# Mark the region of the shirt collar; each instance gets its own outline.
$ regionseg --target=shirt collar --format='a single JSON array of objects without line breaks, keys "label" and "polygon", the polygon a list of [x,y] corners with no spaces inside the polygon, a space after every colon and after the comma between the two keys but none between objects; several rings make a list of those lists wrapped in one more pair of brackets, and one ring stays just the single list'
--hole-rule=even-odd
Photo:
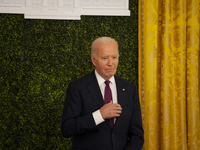
[{"label": "shirt collar", "polygon": [[[98,74],[96,70],[95,69],[95,73],[99,86],[105,82],[105,79],[104,79]],[[112,84],[115,84],[115,80],[113,75],[109,80]]]}]

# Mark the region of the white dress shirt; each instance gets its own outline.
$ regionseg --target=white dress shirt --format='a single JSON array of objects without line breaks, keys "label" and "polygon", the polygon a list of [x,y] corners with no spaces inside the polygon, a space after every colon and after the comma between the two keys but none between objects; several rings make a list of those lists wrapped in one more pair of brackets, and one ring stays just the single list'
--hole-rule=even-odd
[{"label": "white dress shirt", "polygon": [[[110,83],[109,85],[112,93],[112,96],[113,100],[112,98],[113,103],[118,103],[117,98],[117,91],[116,84],[114,76],[113,76],[109,79]],[[105,86],[107,85],[103,82],[105,82],[105,79],[104,79],[98,74],[96,70],[95,71],[95,75],[97,79],[99,86],[103,97],[104,99]],[[100,114],[100,110],[98,110],[92,113],[92,114],[96,124],[97,125],[105,121],[102,117],[101,112]],[[116,119],[117,118],[114,118],[114,123]]]}]

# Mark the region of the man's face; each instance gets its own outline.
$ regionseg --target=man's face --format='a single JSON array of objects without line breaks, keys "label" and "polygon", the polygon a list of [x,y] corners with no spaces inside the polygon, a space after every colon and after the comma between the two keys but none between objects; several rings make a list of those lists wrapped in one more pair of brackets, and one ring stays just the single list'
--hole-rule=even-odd
[{"label": "man's face", "polygon": [[103,44],[102,43],[98,44],[95,52],[93,53],[95,54],[91,54],[91,58],[94,65],[96,69],[96,70],[100,76],[106,80],[108,80],[115,74],[117,70],[119,54],[118,53],[118,47],[116,43],[114,42],[111,43]]}]

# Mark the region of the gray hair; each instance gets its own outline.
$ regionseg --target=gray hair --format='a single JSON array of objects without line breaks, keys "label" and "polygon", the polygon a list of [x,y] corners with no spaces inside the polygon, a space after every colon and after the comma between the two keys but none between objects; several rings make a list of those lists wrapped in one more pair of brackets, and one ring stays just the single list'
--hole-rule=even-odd
[{"label": "gray hair", "polygon": [[101,37],[99,38],[98,38],[94,41],[93,42],[91,46],[91,54],[95,55],[94,54],[98,45],[101,44],[106,44],[114,42],[117,44],[118,47],[118,44],[116,40],[110,37]]}]

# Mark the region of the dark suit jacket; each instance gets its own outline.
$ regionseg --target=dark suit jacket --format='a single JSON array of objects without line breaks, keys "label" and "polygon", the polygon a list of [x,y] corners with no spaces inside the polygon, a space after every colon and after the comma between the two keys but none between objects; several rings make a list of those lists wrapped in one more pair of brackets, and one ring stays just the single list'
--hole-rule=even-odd
[{"label": "dark suit jacket", "polygon": [[108,120],[96,126],[92,114],[93,112],[99,109],[104,105],[104,101],[96,78],[94,71],[93,72],[75,81],[70,83],[67,90],[67,95],[63,111],[63,118],[61,126],[62,133],[65,137],[69,137],[73,136],[72,150],[141,150],[143,145],[144,139],[143,135],[144,133],[142,125],[139,99],[137,87],[125,80],[115,75],[115,79],[117,87],[117,93],[118,103],[122,106],[122,111],[121,115],[117,119],[115,123],[114,128],[112,130]]}]

